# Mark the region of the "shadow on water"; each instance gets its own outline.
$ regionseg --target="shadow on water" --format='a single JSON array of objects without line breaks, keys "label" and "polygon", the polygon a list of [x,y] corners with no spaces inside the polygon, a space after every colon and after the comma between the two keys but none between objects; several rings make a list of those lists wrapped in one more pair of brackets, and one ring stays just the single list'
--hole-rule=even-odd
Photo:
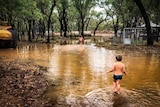
[{"label": "shadow on water", "polygon": [[113,103],[114,101],[113,106],[114,107],[129,107],[129,105],[126,97],[125,97],[121,95],[115,95],[113,98]]}]

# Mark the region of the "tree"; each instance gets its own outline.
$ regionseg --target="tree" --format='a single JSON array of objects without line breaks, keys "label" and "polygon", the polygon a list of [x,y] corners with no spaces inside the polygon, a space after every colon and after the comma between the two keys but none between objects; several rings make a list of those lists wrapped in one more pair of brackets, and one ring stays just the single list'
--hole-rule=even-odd
[{"label": "tree", "polygon": [[160,0],[142,0],[142,2],[145,8],[149,15],[150,16],[148,16],[150,20],[151,20],[157,24],[160,24],[160,17],[159,19],[160,11]]},{"label": "tree", "polygon": [[49,33],[50,28],[51,18],[53,11],[53,10],[56,5],[56,0],[53,0],[53,2],[51,2],[50,12],[48,18],[47,24],[48,28],[48,34],[47,43],[51,42],[50,41],[50,31]]},{"label": "tree", "polygon": [[153,45],[153,37],[152,36],[150,22],[148,16],[142,3],[141,0],[134,0],[138,7],[139,8],[144,20],[146,25],[147,35],[147,45]]},{"label": "tree", "polygon": [[21,9],[19,16],[18,14],[18,19],[22,18],[21,17],[25,20],[24,21],[28,22],[25,24],[27,24],[26,27],[27,25],[26,29],[27,27],[28,37],[28,41],[33,41],[31,40],[35,37],[31,37],[34,35],[31,36],[31,33],[35,23],[34,21],[39,19],[40,17],[41,19],[41,15],[39,9],[37,7],[37,2],[32,0],[27,0],[29,1],[21,1],[21,4],[23,5],[19,6],[19,9]]},{"label": "tree", "polygon": [[94,18],[95,22],[96,22],[96,26],[94,28],[94,37],[95,35],[97,30],[101,23],[104,23],[102,22],[106,21],[107,17],[106,19],[106,15],[104,18],[104,14],[103,16],[102,12],[98,12],[93,10],[91,12],[91,17]]},{"label": "tree", "polygon": [[90,10],[95,4],[95,0],[73,0],[75,8],[76,8],[79,14],[79,18],[81,21],[81,23],[79,23],[80,27],[80,33],[84,38],[84,34],[85,20],[86,16],[88,15]]},{"label": "tree", "polygon": [[66,0],[59,0],[59,5],[57,5],[58,9],[57,7],[59,15],[60,29],[60,31],[61,37],[63,32],[64,32],[64,37],[67,37],[68,24],[67,11],[69,2]]},{"label": "tree", "polygon": [[[104,8],[104,11],[102,12],[102,16],[106,16],[107,19],[109,17],[111,20],[112,18],[113,26],[109,22],[109,26],[111,26],[113,31],[115,24],[115,32],[117,29],[117,24],[119,28],[127,26],[127,24],[133,26],[137,25],[138,21],[139,21],[143,22],[142,17],[142,15],[145,23],[146,23],[147,33],[147,45],[153,45],[153,40],[152,38],[149,20],[150,20],[157,23],[158,25],[160,22],[160,17],[159,19],[160,13],[159,14],[160,8],[160,4],[159,0],[140,0],[142,1],[136,0],[1,0],[0,7],[0,17],[4,17],[2,18],[10,23],[14,23],[19,30],[17,31],[21,32],[23,30],[28,32],[28,40],[32,42],[32,38],[34,38],[34,35],[31,35],[32,30],[40,21],[44,29],[43,30],[43,35],[46,31],[45,30],[46,27],[48,31],[48,35],[47,42],[50,42],[50,37],[49,32],[52,25],[52,30],[55,29],[58,31],[62,28],[64,36],[66,36],[68,31],[75,30],[79,29],[78,30],[80,34],[84,36],[84,30],[95,30],[100,28],[103,23],[102,24],[104,17],[97,17],[97,19],[92,18],[91,15],[91,11],[96,4],[100,7]],[[53,27],[53,24],[56,25],[56,27]],[[60,13],[58,17],[58,12]],[[58,19],[60,19],[59,23]],[[134,21],[134,25],[132,24]],[[108,26],[107,23],[106,26]],[[55,12],[54,10],[55,7]],[[148,17],[147,15],[148,12]],[[104,29],[107,27],[103,28]]]}]

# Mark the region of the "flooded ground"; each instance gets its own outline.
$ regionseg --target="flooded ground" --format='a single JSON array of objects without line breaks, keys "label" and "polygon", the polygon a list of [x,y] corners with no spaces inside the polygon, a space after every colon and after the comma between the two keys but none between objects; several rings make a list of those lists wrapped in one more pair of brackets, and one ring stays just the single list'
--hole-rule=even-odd
[{"label": "flooded ground", "polygon": [[[103,89],[109,90],[108,93],[112,90],[112,73],[108,74],[105,73],[106,70],[110,69],[112,65],[115,61],[115,55],[120,54],[123,56],[123,61],[126,65],[126,70],[127,68],[128,75],[123,77],[122,84],[121,82],[122,90],[128,94],[124,94],[125,100],[121,104],[117,104],[112,101],[112,106],[115,107],[116,105],[122,107],[126,107],[134,102],[138,105],[145,106],[153,107],[157,107],[160,103],[159,101],[160,97],[160,77],[159,79],[160,71],[159,73],[160,65],[160,54],[145,53],[141,53],[136,51],[130,51],[126,52],[118,50],[111,50],[104,48],[91,45],[53,45],[41,44],[37,45],[33,44],[29,45],[18,46],[17,49],[0,49],[0,55],[1,61],[10,61],[16,59],[20,59],[24,61],[30,61],[35,64],[43,66],[48,68],[46,75],[51,84],[46,93],[46,99],[52,99],[61,105],[62,105],[69,96],[91,96],[89,93],[96,90]],[[108,98],[112,95],[108,94]]]}]

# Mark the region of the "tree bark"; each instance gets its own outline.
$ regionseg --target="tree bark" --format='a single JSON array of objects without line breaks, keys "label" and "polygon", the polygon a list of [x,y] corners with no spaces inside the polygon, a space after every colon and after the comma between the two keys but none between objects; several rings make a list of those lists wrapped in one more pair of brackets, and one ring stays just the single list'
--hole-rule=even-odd
[{"label": "tree bark", "polygon": [[35,20],[33,18],[32,23],[32,39],[35,39]]},{"label": "tree bark", "polygon": [[62,11],[60,12],[59,13],[59,17],[60,29],[60,35],[62,38],[63,33],[62,35],[63,31],[63,15]]},{"label": "tree bark", "polygon": [[90,21],[90,19],[89,17],[88,20],[86,20],[85,24],[86,22],[86,32],[88,30],[88,26]]},{"label": "tree bark", "polygon": [[63,10],[63,19],[64,27],[63,25],[64,29],[64,37],[67,37],[67,25],[68,27],[67,19],[67,15],[65,7]]},{"label": "tree bark", "polygon": [[82,11],[81,14],[81,33],[80,33],[83,38],[84,38],[84,28],[85,24],[84,20],[85,16],[84,18]]},{"label": "tree bark", "polygon": [[99,22],[94,30],[94,37],[99,26],[102,22],[106,21],[106,19],[104,19]]},{"label": "tree bark", "polygon": [[47,43],[50,43],[50,35],[49,31],[50,27],[51,18],[53,11],[53,10],[56,5],[56,0],[52,1],[54,2],[51,7],[50,12],[47,23],[48,27],[48,34]]},{"label": "tree bark", "polygon": [[29,19],[28,22],[29,27],[28,30],[28,41],[31,41],[31,33],[30,35],[31,29],[31,24],[32,20]]},{"label": "tree bark", "polygon": [[136,4],[140,10],[141,14],[142,15],[146,25],[147,35],[147,45],[149,46],[153,45],[153,36],[152,36],[150,22],[148,16],[142,3],[141,0],[134,0]]}]

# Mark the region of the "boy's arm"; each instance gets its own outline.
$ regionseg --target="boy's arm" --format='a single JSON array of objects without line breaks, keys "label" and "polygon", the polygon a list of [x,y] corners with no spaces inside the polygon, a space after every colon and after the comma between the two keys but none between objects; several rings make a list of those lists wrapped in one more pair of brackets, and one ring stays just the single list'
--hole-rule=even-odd
[{"label": "boy's arm", "polygon": [[123,72],[126,76],[127,74],[125,67],[125,64],[123,67]]}]

